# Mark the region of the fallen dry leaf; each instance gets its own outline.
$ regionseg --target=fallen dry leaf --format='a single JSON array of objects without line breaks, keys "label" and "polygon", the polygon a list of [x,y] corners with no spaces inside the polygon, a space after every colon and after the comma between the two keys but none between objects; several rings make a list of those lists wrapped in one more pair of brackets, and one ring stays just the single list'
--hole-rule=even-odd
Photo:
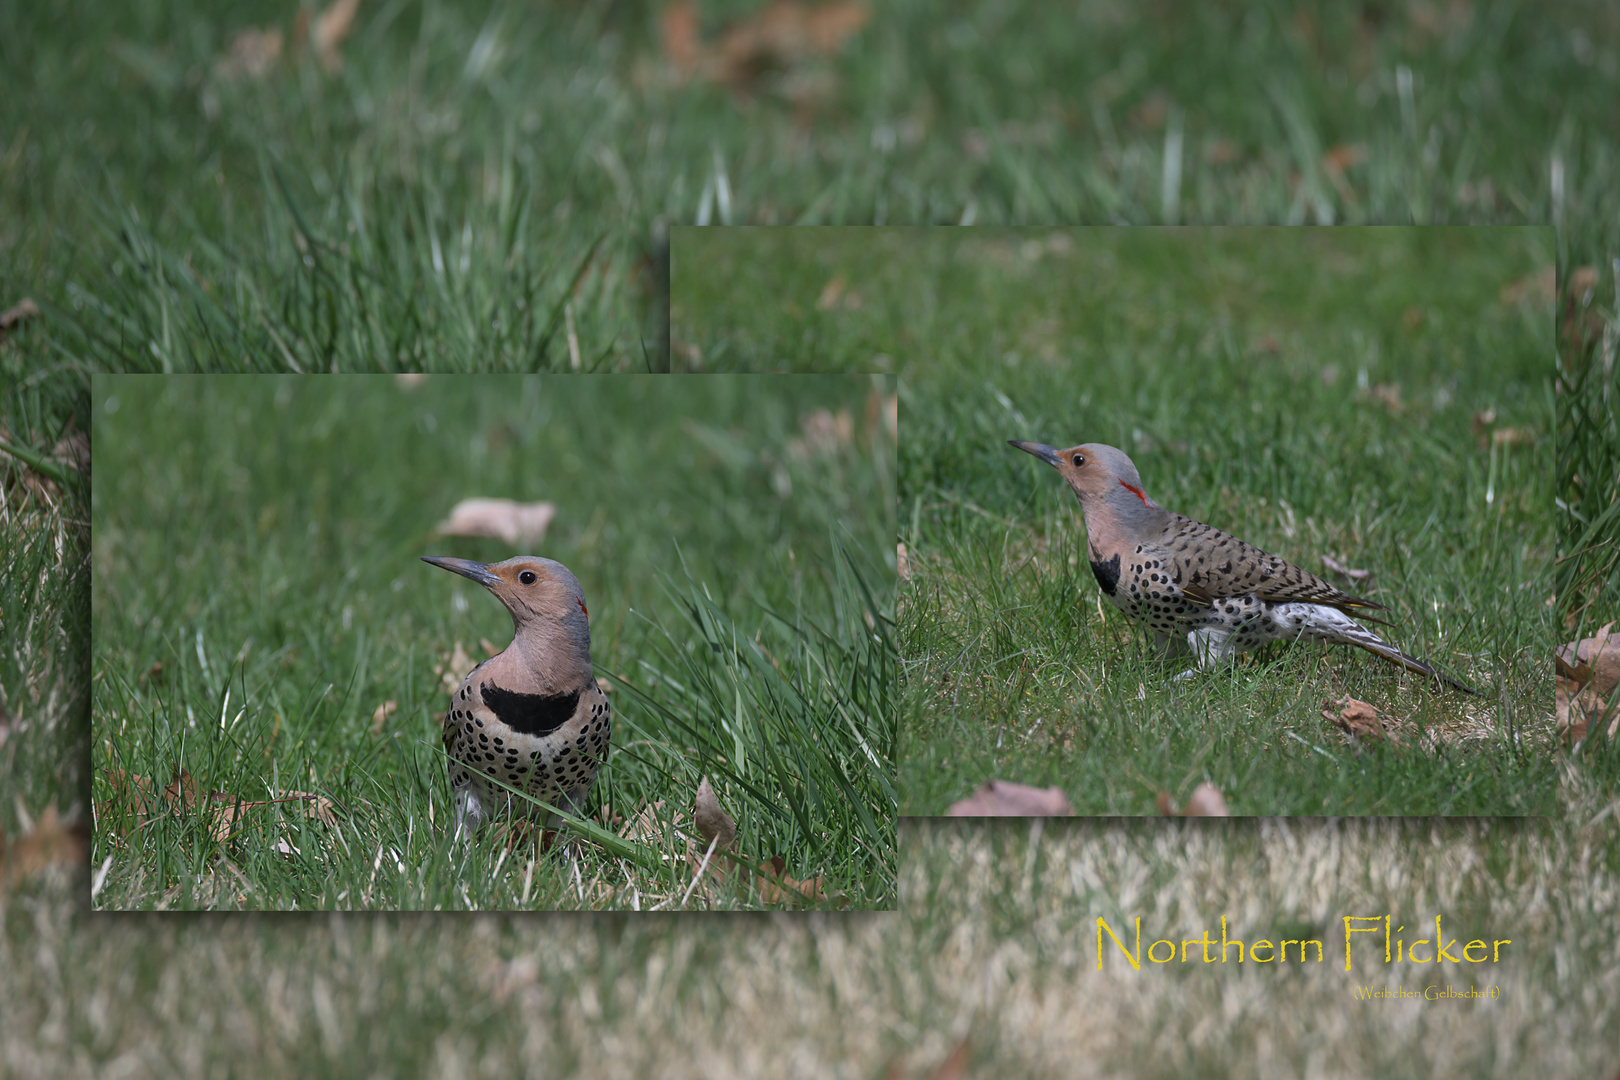
[{"label": "fallen dry leaf", "polygon": [[1341,173],[1366,161],[1367,157],[1367,147],[1363,144],[1340,144],[1333,147],[1324,154],[1322,165],[1326,171]]},{"label": "fallen dry leaf", "polygon": [[42,812],[29,830],[12,843],[4,843],[4,835],[0,832],[0,892],[26,878],[34,876],[54,865],[83,866],[88,856],[90,836],[88,825],[81,820],[62,821],[55,806],[51,805]]},{"label": "fallen dry leaf", "polygon": [[1555,665],[1557,673],[1583,686],[1592,683],[1599,693],[1606,693],[1620,682],[1620,634],[1610,634],[1614,621],[1605,624],[1591,637],[1559,646],[1555,653]]},{"label": "fallen dry leaf", "polygon": [[41,314],[39,308],[31,298],[25,297],[12,307],[0,313],[0,339],[28,319],[35,318]]},{"label": "fallen dry leaf", "polygon": [[429,376],[423,373],[400,373],[395,376],[396,383],[401,389],[412,390],[424,385]]},{"label": "fallen dry leaf", "polygon": [[847,898],[838,893],[828,894],[824,893],[824,879],[820,877],[798,881],[785,873],[785,859],[779,855],[759,866],[755,882],[761,901],[767,904],[795,903],[801,900],[821,901],[828,900],[836,902],[841,907],[847,904]]},{"label": "fallen dry leaf", "polygon": [[1502,428],[1494,431],[1491,437],[1492,445],[1501,448],[1508,449],[1519,446],[1532,444],[1535,440],[1535,433],[1533,429],[1527,428]]},{"label": "fallen dry leaf", "polygon": [[[776,0],[754,15],[731,23],[712,46],[702,40],[695,2],[683,0],[666,6],[661,18],[661,32],[666,55],[683,78],[695,77],[730,87],[740,93],[749,93],[766,72],[796,73],[814,60],[840,53],[849,38],[864,26],[872,14],[866,4],[854,2],[801,3],[796,0]],[[806,97],[825,90],[816,80],[800,78],[788,88],[791,97]]]},{"label": "fallen dry leaf", "polygon": [[1528,302],[1550,306],[1556,298],[1557,288],[1556,267],[1549,265],[1503,286],[1499,292],[1499,301],[1503,306],[1512,307]]},{"label": "fallen dry leaf", "polygon": [[1620,678],[1620,634],[1610,634],[1614,622],[1601,627],[1594,636],[1562,645],[1555,652],[1555,715],[1557,728],[1567,743],[1578,742],[1607,723],[1607,736],[1612,739],[1620,728],[1620,706],[1611,708],[1609,701]]},{"label": "fallen dry leaf", "polygon": [[1378,384],[1361,393],[1361,398],[1383,406],[1392,414],[1399,415],[1405,410],[1401,398],[1401,391],[1398,384]]},{"label": "fallen dry leaf", "polygon": [[381,733],[387,721],[398,708],[397,700],[390,699],[378,707],[374,712],[372,717],[371,734],[376,735]]},{"label": "fallen dry leaf", "polygon": [[947,811],[947,816],[973,817],[996,816],[1071,816],[1076,812],[1066,796],[1056,787],[1041,789],[1006,781],[992,780],[987,782],[970,796],[951,805]]},{"label": "fallen dry leaf", "polygon": [[1204,159],[1207,164],[1218,167],[1231,164],[1240,160],[1242,155],[1237,145],[1231,140],[1224,137],[1219,137],[1206,144],[1204,151]]},{"label": "fallen dry leaf", "polygon": [[[661,835],[662,830],[657,814],[666,804],[663,799],[644,806],[634,816],[620,833],[623,838],[641,840]],[[682,814],[676,813],[675,824],[682,820]]]},{"label": "fallen dry leaf", "polygon": [[852,445],[854,438],[854,420],[847,410],[840,409],[836,414],[826,409],[817,409],[800,417],[802,437],[790,440],[787,449],[789,454],[802,460],[835,454],[843,448]]},{"label": "fallen dry leaf", "polygon": [[479,643],[480,648],[485,652],[486,657],[491,658],[499,654],[500,650],[487,637],[481,637]]},{"label": "fallen dry leaf", "polygon": [[1401,742],[1394,730],[1399,722],[1382,713],[1371,704],[1347,696],[1324,703],[1323,718],[1347,734],[1358,739],[1375,740],[1387,737],[1393,742]]},{"label": "fallen dry leaf", "polygon": [[342,59],[339,47],[351,31],[360,0],[336,0],[315,18],[312,28],[311,41],[317,56],[325,69],[330,73],[335,73],[341,69]]},{"label": "fallen dry leaf", "polygon": [[900,541],[897,545],[897,570],[900,580],[909,582],[911,575],[909,566],[907,545]]},{"label": "fallen dry leaf", "polygon": [[722,852],[729,849],[736,836],[736,827],[734,819],[720,805],[706,776],[701,778],[697,793],[693,817],[706,844],[713,843],[715,852]]},{"label": "fallen dry leaf", "polygon": [[472,660],[459,639],[454,645],[450,655],[444,663],[433,665],[433,672],[441,678],[441,682],[447,692],[454,693],[460,686],[467,673],[471,671],[474,665]]},{"label": "fallen dry leaf", "polygon": [[281,59],[284,48],[284,38],[281,30],[273,28],[265,29],[251,27],[238,32],[232,40],[229,50],[214,63],[215,76],[222,82],[232,82],[247,78],[263,78]]},{"label": "fallen dry leaf", "polygon": [[512,545],[527,547],[538,543],[544,536],[557,511],[555,505],[549,502],[523,503],[501,498],[471,498],[456,504],[447,519],[436,527],[436,532],[442,536],[493,537]]},{"label": "fallen dry leaf", "polygon": [[1324,555],[1320,557],[1322,562],[1329,570],[1354,580],[1362,580],[1370,577],[1370,571],[1363,569],[1352,569],[1340,563],[1331,557]]},{"label": "fallen dry leaf", "polygon": [[1195,816],[1230,817],[1229,811],[1221,794],[1213,785],[1206,782],[1197,786],[1184,807],[1178,811],[1173,806],[1168,792],[1161,791],[1157,798],[1158,811],[1164,816]]}]

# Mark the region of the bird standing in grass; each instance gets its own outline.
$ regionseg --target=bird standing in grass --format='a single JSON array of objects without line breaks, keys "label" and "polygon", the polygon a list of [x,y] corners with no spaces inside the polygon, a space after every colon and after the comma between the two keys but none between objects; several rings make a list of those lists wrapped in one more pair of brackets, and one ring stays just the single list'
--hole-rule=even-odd
[{"label": "bird standing in grass", "polygon": [[1476,691],[1384,641],[1352,618],[1385,606],[1346,594],[1318,577],[1219,530],[1163,508],[1146,494],[1135,467],[1123,451],[1101,444],[1086,444],[1063,450],[1032,442],[1008,441],[1056,468],[1078,497],[1085,522],[1092,570],[1104,594],[1125,614],[1151,628],[1161,649],[1174,654],[1193,653],[1202,668],[1275,640],[1309,640],[1358,646],[1406,669],[1472,695]]},{"label": "bird standing in grass", "polygon": [[474,831],[487,819],[512,810],[531,817],[539,808],[511,793],[502,783],[554,806],[580,813],[610,747],[611,709],[592,672],[587,609],[578,580],[561,562],[532,556],[518,556],[492,565],[446,557],[422,557],[424,561],[483,584],[506,606],[514,622],[514,638],[505,650],[474,667],[453,695],[443,726],[458,830]]}]

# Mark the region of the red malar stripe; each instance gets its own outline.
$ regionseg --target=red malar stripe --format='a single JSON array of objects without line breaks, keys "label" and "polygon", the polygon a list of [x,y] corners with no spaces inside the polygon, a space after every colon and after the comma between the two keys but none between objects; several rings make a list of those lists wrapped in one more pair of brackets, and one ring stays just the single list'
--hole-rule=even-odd
[{"label": "red malar stripe", "polygon": [[1133,486],[1120,479],[1120,485],[1147,504],[1148,500],[1143,490]]}]

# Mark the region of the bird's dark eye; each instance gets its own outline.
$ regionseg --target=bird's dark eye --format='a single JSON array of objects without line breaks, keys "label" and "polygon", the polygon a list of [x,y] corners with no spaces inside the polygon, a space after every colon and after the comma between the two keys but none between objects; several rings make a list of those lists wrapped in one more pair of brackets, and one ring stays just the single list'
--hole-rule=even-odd
[{"label": "bird's dark eye", "polygon": [[1077,453],[1073,455],[1072,464],[1076,467],[1082,467],[1085,463],[1085,459],[1083,455]]},{"label": "bird's dark eye", "polygon": [[519,580],[522,585],[532,585],[537,579],[537,575],[532,571],[526,570],[519,573]]}]

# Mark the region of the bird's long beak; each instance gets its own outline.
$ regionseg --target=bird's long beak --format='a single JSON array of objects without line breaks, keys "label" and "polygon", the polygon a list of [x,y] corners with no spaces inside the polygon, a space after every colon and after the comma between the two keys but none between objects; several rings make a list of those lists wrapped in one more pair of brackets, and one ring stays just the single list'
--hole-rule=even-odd
[{"label": "bird's long beak", "polygon": [[469,560],[448,557],[424,556],[423,561],[461,575],[488,587],[498,584],[502,579],[490,572],[487,565]]},{"label": "bird's long beak", "polygon": [[1022,441],[1008,440],[1009,444],[1033,455],[1055,467],[1058,465],[1058,451],[1053,447],[1043,444]]}]

